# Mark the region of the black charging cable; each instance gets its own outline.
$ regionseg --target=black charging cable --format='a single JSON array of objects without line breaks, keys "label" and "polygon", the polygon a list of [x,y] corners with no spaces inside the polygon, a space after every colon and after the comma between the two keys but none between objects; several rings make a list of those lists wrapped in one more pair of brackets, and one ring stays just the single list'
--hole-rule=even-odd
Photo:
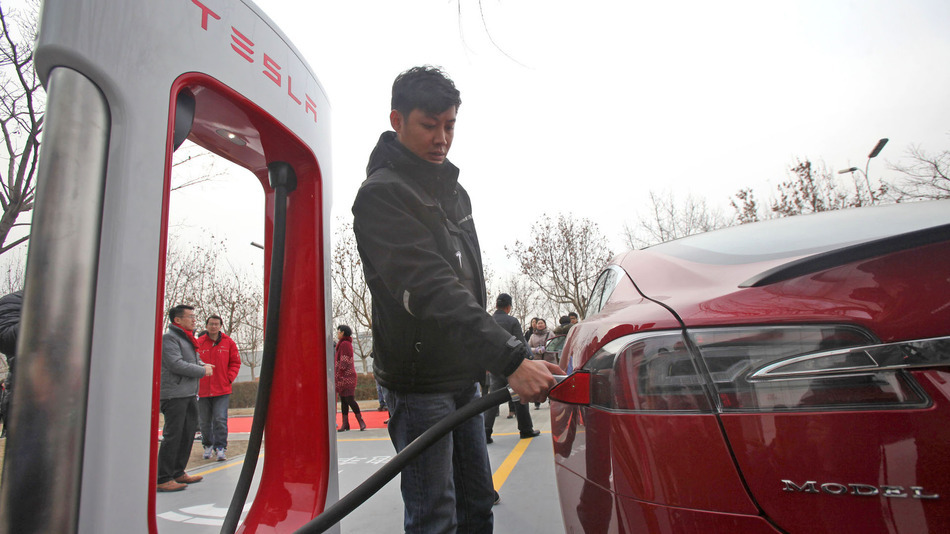
[{"label": "black charging cable", "polygon": [[491,408],[508,402],[513,399],[513,394],[507,387],[495,391],[464,406],[441,420],[418,437],[392,458],[381,468],[353,490],[315,518],[298,529],[294,534],[310,534],[323,533],[337,523],[376,493],[399,473],[407,464],[415,459],[429,447],[467,420]]},{"label": "black charging cable", "polygon": [[268,299],[260,376],[254,414],[245,459],[228,511],[221,529],[221,534],[232,534],[236,531],[253,479],[259,457],[267,414],[275,366],[284,264],[286,236],[287,197],[296,188],[297,182],[293,168],[288,163],[279,161],[268,164],[269,182],[275,193],[274,224],[270,263],[270,276],[268,288]]}]

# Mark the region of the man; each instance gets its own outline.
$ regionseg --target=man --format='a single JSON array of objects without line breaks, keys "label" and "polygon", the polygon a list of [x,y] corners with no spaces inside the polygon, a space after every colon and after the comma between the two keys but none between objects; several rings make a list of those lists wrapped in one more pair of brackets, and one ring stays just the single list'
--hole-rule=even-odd
[{"label": "man", "polygon": [[[522,332],[521,325],[517,318],[510,315],[513,303],[512,298],[508,293],[501,293],[496,300],[496,310],[492,317],[501,327],[522,342],[526,343]],[[515,410],[521,439],[533,438],[540,435],[540,431],[534,429],[529,409],[526,404],[516,403]],[[486,439],[487,444],[493,443],[492,435],[494,422],[499,413],[498,407],[494,407],[484,414]],[[507,387],[509,383],[505,378],[491,373],[491,390],[493,391]]]},{"label": "man", "polygon": [[216,455],[217,462],[226,460],[226,455],[228,432],[228,416],[229,398],[232,391],[232,384],[240,371],[241,361],[237,347],[233,340],[221,331],[223,324],[221,317],[217,315],[211,315],[206,321],[206,333],[198,337],[198,351],[201,361],[219,369],[218,373],[200,379],[198,407],[204,459],[209,459]]},{"label": "man", "polygon": [[[545,400],[558,367],[527,360],[528,352],[523,343],[497,325],[485,310],[486,289],[469,196],[458,183],[458,168],[445,159],[453,140],[460,95],[453,83],[437,67],[416,67],[399,75],[393,84],[390,123],[395,131],[383,133],[370,157],[366,178],[353,205],[355,235],[373,305],[374,375],[384,388],[390,415],[389,434],[397,451],[449,414],[480,397],[477,381],[484,380],[486,369],[506,378],[523,401]],[[451,434],[429,449],[402,472],[401,489],[405,505],[404,524],[406,533],[491,532],[494,496],[482,418],[475,417],[455,429]]]},{"label": "man", "polygon": [[213,365],[203,363],[199,358],[197,352],[198,343],[193,334],[196,318],[193,306],[179,305],[168,311],[170,325],[162,340],[162,364],[160,398],[160,409],[164,417],[163,437],[158,457],[157,488],[158,492],[181,491],[189,484],[200,482],[203,477],[185,474],[185,469],[191,453],[198,416],[196,397],[198,392],[199,378],[213,375]]}]

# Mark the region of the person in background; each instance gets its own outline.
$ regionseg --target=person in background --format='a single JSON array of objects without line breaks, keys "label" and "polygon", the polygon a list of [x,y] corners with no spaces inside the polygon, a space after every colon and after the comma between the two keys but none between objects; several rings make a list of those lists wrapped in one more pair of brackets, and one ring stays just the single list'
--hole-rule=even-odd
[{"label": "person in background", "polygon": [[546,321],[542,318],[538,318],[535,324],[534,331],[528,341],[528,343],[534,359],[547,359],[545,355],[545,344],[554,334],[546,327]]},{"label": "person in background", "polygon": [[[543,360],[553,362],[553,356],[549,357],[545,350],[545,345],[550,338],[554,336],[552,332],[546,327],[546,321],[542,318],[538,318],[534,323],[534,330],[528,341],[528,343],[533,359]],[[540,402],[535,402],[535,409],[538,410],[540,406]]]},{"label": "person in background", "polygon": [[213,375],[214,366],[201,361],[198,355],[198,343],[193,334],[196,322],[194,307],[186,305],[178,305],[169,310],[168,315],[170,322],[167,330],[162,339],[161,384],[160,393],[160,410],[164,417],[163,435],[158,455],[157,492],[183,491],[188,485],[202,481],[202,476],[186,474],[185,470],[190,456],[198,420],[197,397],[200,378]]},{"label": "person in background", "polygon": [[[510,315],[513,304],[512,297],[506,293],[501,293],[496,300],[496,310],[493,315],[493,319],[503,328],[521,341],[525,341],[522,335],[521,325],[517,318]],[[528,439],[540,435],[540,431],[533,428],[533,423],[527,405],[518,402],[514,408],[517,415],[518,426],[521,439]],[[485,423],[486,443],[493,443],[492,433],[495,419],[499,415],[499,410],[497,406],[484,412]],[[508,381],[503,377],[490,372],[490,390],[494,391],[508,387]]]},{"label": "person in background", "polygon": [[559,322],[559,326],[554,329],[553,332],[555,336],[560,335],[566,335],[570,329],[573,325],[570,320],[569,316],[565,315],[560,317]]},{"label": "person in background", "polygon": [[340,325],[337,329],[337,342],[335,350],[335,387],[341,401],[342,424],[336,431],[341,432],[350,430],[348,413],[351,406],[361,431],[366,430],[366,424],[362,418],[359,406],[355,399],[355,390],[357,381],[352,344],[352,329],[346,325]]},{"label": "person in background", "polygon": [[217,373],[200,379],[198,407],[204,459],[215,457],[217,461],[225,461],[228,442],[228,417],[229,399],[232,392],[232,385],[240,370],[241,361],[238,349],[234,341],[222,331],[223,322],[220,316],[212,315],[206,319],[206,331],[198,339],[198,353],[202,362],[210,364],[219,369]]},{"label": "person in background", "polygon": [[538,318],[539,317],[533,317],[530,322],[530,326],[529,327],[524,333],[524,337],[526,340],[531,338],[530,337],[534,332]]},{"label": "person in background", "polygon": [[5,354],[7,366],[7,375],[3,381],[2,393],[0,393],[0,421],[4,425],[0,437],[6,437],[9,426],[10,402],[13,392],[15,363],[21,312],[23,301],[23,291],[19,290],[4,296],[0,299],[0,353]]}]

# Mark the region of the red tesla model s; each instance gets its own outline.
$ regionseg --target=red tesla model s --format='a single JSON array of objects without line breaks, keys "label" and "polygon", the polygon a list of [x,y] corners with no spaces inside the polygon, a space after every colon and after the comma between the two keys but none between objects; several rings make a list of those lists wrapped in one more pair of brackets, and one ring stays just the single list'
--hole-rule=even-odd
[{"label": "red tesla model s", "polygon": [[551,392],[556,475],[565,527],[569,533],[950,533],[950,200],[845,210],[755,223],[693,236],[618,256],[603,270],[595,286],[586,319],[573,327],[562,350],[561,365],[572,374]]}]

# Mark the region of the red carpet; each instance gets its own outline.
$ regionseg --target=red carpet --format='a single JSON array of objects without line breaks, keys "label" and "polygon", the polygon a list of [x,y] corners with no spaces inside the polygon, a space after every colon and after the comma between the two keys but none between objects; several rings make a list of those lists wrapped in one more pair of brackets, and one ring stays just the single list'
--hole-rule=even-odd
[{"label": "red carpet", "polygon": [[[368,429],[377,428],[386,428],[386,426],[382,423],[390,417],[388,411],[362,410],[361,414]],[[352,412],[350,412],[348,416],[351,429],[359,430],[359,426]],[[342,423],[341,413],[338,411],[336,415],[336,422],[338,428]]]},{"label": "red carpet", "polygon": [[[382,423],[390,417],[387,411],[376,411],[362,410],[361,414],[368,428],[385,428],[387,427]],[[243,417],[230,417],[228,420],[228,427],[229,433],[243,433],[250,432],[252,420],[251,416]],[[352,412],[349,412],[349,420],[351,429],[359,429],[358,423]],[[336,417],[336,426],[339,427],[342,423],[341,413],[337,410]]]},{"label": "red carpet", "polygon": [[[364,410],[360,412],[368,428],[386,428],[386,425],[382,423],[389,418],[388,411]],[[228,427],[229,433],[246,433],[250,432],[253,416],[241,416],[239,417],[229,417],[228,422]],[[351,429],[358,430],[359,426],[352,412],[349,412],[349,420]],[[337,410],[336,417],[336,426],[339,427],[342,423],[341,413]]]},{"label": "red carpet", "polygon": [[[229,433],[250,433],[253,417],[251,416],[228,417],[228,429]],[[369,428],[387,428],[383,423],[389,416],[388,411],[374,411],[365,410],[360,413]],[[351,429],[359,430],[359,426],[351,411],[349,419]],[[339,427],[342,423],[341,412],[336,412],[336,426]],[[161,428],[159,428],[158,435],[161,436]]]}]

